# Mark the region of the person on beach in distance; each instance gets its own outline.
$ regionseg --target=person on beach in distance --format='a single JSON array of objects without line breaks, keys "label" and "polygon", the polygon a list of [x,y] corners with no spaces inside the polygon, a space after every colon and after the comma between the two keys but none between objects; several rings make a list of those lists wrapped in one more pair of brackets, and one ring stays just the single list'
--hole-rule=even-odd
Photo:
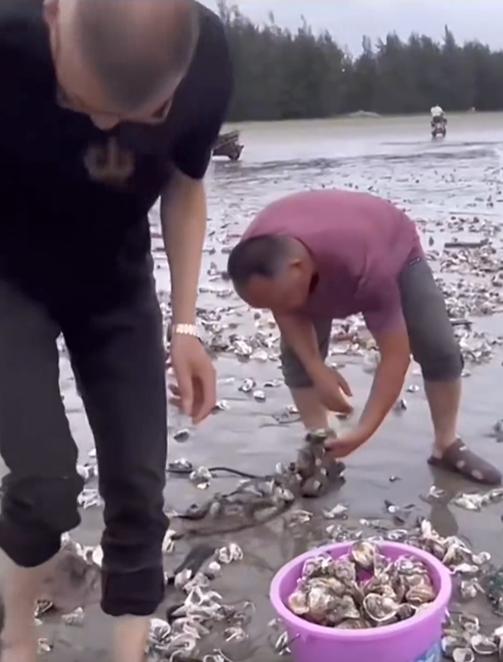
[{"label": "person on beach in distance", "polygon": [[421,366],[435,434],[430,463],[482,483],[500,484],[500,472],[468,449],[457,436],[463,362],[440,290],[425,259],[414,223],[403,213],[384,200],[366,194],[338,191],[298,193],[275,202],[260,213],[229,257],[228,272],[238,293],[252,307],[272,310],[281,332],[283,373],[307,430],[324,430],[328,428],[327,410],[348,414],[353,410],[346,396],[351,396],[350,387],[339,372],[326,366],[332,320],[362,312],[380,352],[380,360],[368,400],[359,421],[353,429],[336,438],[332,434],[327,444],[336,458],[346,457],[367,442],[377,430],[400,395],[409,366],[411,353]]},{"label": "person on beach in distance", "polygon": [[0,60],[2,87],[0,106],[1,217],[0,226],[0,451],[9,471],[3,486],[0,545],[5,553],[2,593],[6,620],[1,637],[1,662],[33,662],[36,658],[34,601],[61,543],[61,534],[78,526],[77,497],[84,483],[76,471],[77,449],[71,437],[59,390],[57,336],[64,336],[97,447],[100,489],[105,502],[105,517],[102,606],[116,620],[113,659],[117,662],[140,662],[144,656],[149,619],[164,597],[162,542],[168,524],[163,511],[167,436],[165,355],[160,312],[155,291],[147,214],[159,196],[162,229],[171,273],[173,318],[171,352],[178,397],[185,412],[197,422],[209,415],[215,404],[215,373],[196,330],[196,297],[206,220],[206,205],[203,178],[226,111],[232,86],[230,61],[222,24],[212,12],[192,0],[0,0]]}]

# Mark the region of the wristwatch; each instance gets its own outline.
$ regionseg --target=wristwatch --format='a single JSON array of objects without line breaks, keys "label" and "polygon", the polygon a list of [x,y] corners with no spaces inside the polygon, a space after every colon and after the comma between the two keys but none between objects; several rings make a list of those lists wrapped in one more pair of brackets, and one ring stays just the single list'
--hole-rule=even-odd
[{"label": "wristwatch", "polygon": [[172,335],[182,335],[194,337],[201,341],[202,341],[202,335],[197,326],[193,324],[175,324],[172,328]]}]

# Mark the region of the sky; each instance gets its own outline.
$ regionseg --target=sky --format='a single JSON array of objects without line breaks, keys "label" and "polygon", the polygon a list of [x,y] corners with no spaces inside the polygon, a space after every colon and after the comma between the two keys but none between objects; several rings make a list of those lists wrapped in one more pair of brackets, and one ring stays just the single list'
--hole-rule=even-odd
[{"label": "sky", "polygon": [[[230,0],[229,4],[236,4],[242,12],[256,22],[263,22],[272,10],[278,25],[294,28],[300,24],[302,14],[316,30],[327,29],[332,33],[340,45],[348,47],[351,52],[358,53],[361,49],[362,35],[366,34],[375,40],[393,30],[405,38],[415,31],[441,40],[445,25],[449,26],[460,42],[476,39],[496,49],[503,49],[503,0]],[[205,4],[215,9],[216,0],[201,0]]]}]

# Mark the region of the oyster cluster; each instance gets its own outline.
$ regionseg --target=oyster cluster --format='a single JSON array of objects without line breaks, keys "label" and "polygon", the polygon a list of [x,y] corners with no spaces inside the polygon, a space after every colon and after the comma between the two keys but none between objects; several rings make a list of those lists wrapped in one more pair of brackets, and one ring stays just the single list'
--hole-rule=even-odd
[{"label": "oyster cluster", "polygon": [[479,619],[474,615],[463,613],[451,615],[444,629],[444,635],[442,639],[442,652],[444,657],[455,662],[474,662],[477,658],[490,657],[503,660],[503,628],[499,627],[490,634],[482,634]]},{"label": "oyster cluster", "polygon": [[334,559],[328,555],[322,555],[306,561],[297,587],[288,600],[289,609],[299,617],[319,625],[344,629],[363,629],[381,627],[408,619],[428,607],[435,599],[437,594],[427,568],[423,562],[411,556],[403,556],[393,560],[382,554],[377,544],[366,539],[353,544],[349,555]]}]

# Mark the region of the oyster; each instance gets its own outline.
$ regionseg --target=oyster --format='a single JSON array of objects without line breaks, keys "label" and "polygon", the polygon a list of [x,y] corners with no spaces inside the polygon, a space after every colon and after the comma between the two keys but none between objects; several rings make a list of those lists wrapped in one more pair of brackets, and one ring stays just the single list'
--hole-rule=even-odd
[{"label": "oyster", "polygon": [[323,513],[324,518],[328,520],[343,519],[347,518],[348,508],[342,504],[337,504],[335,507],[329,510],[324,510]]},{"label": "oyster", "polygon": [[354,565],[351,561],[347,560],[339,560],[334,566],[333,575],[338,579],[345,584],[350,585],[356,581],[356,569]]},{"label": "oyster", "polygon": [[396,617],[399,607],[396,601],[391,598],[382,596],[374,593],[370,593],[364,598],[363,607],[365,613],[372,622],[382,625],[392,623]]},{"label": "oyster", "polygon": [[397,612],[397,618],[400,620],[407,620],[413,617],[416,613],[416,608],[410,604],[404,603],[399,606]]},{"label": "oyster", "polygon": [[353,598],[349,595],[344,595],[337,603],[327,620],[328,624],[337,626],[342,622],[350,620],[360,621],[360,612]]},{"label": "oyster", "polygon": [[363,540],[354,544],[351,550],[351,556],[354,562],[361,568],[365,570],[371,570],[374,565],[374,561],[376,554],[376,547],[373,543]]},{"label": "oyster", "polygon": [[304,590],[300,589],[291,594],[288,600],[288,605],[290,609],[295,615],[300,616],[304,616],[309,613],[308,596]]},{"label": "oyster", "polygon": [[456,635],[448,635],[443,637],[441,641],[441,647],[443,655],[447,658],[452,660],[454,651],[460,649],[464,648],[467,644],[465,638],[460,634]]},{"label": "oyster", "polygon": [[470,642],[474,652],[481,656],[492,656],[498,652],[498,646],[496,643],[494,638],[486,636],[479,634],[472,636]]},{"label": "oyster", "polygon": [[323,624],[328,622],[330,613],[336,611],[340,602],[338,597],[333,594],[330,590],[325,587],[319,586],[314,586],[309,591],[307,598],[307,604],[308,610],[306,616],[309,620],[319,624]]},{"label": "oyster", "polygon": [[335,574],[333,558],[327,555],[321,555],[305,562],[302,573],[303,577],[308,579],[313,577],[330,576]]},{"label": "oyster", "polygon": [[452,656],[453,662],[475,662],[475,656],[473,652],[470,648],[458,648],[453,651]]},{"label": "oyster", "polygon": [[408,603],[415,606],[418,606],[435,601],[436,594],[432,586],[427,584],[420,584],[411,588],[410,588],[406,595],[406,599]]}]

